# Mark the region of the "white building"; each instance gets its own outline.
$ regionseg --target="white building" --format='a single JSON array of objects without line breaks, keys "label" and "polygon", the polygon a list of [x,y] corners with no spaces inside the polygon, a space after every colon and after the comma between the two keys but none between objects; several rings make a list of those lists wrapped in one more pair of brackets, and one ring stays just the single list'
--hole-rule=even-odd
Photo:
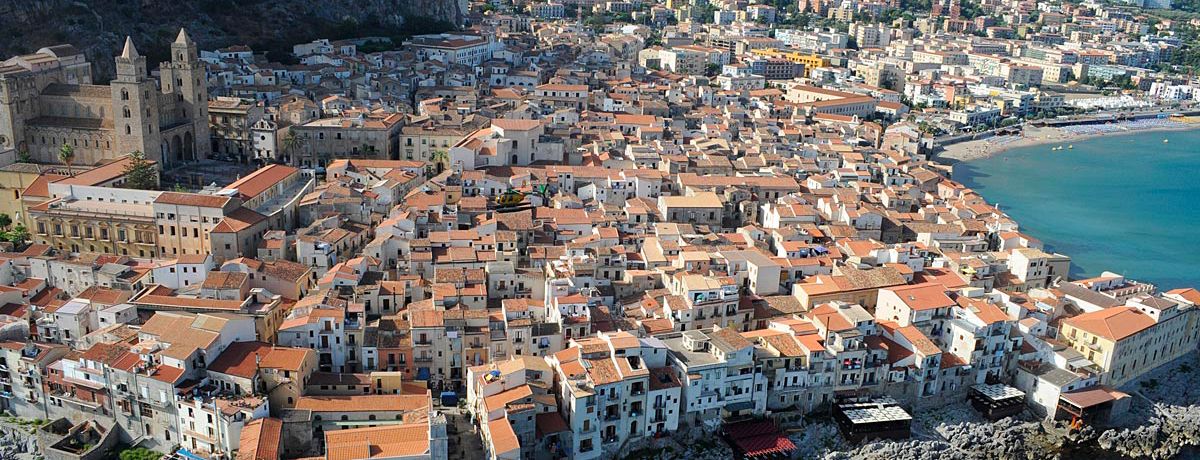
[{"label": "white building", "polygon": [[574,341],[570,347],[548,358],[559,383],[560,411],[572,433],[572,443],[564,452],[574,459],[595,459],[615,455],[625,443],[675,430],[678,425],[680,401],[680,382],[668,366],[668,348],[662,341],[652,338],[637,338],[626,332],[618,332]]},{"label": "white building", "polygon": [[727,416],[761,414],[765,411],[768,393],[767,378],[763,373],[755,371],[754,345],[733,329],[714,328],[661,335],[671,354],[671,363],[683,387],[680,423],[687,426],[712,425]]}]

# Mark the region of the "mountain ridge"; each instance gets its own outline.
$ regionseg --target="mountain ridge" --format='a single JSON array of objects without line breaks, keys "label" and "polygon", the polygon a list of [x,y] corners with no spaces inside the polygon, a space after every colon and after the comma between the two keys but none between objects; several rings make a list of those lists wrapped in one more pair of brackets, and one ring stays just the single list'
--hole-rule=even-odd
[{"label": "mountain ridge", "polygon": [[466,13],[466,2],[461,0],[323,0],[314,2],[302,0],[198,0],[186,2],[160,0],[0,0],[0,17],[10,18],[0,29],[0,59],[33,52],[42,47],[69,43],[83,52],[94,66],[95,80],[102,81],[112,77],[113,56],[118,54],[126,36],[132,37],[140,52],[147,56],[152,67],[168,57],[168,47],[180,28],[185,28],[203,50],[241,44],[269,53],[271,60],[289,61],[291,45],[319,38],[337,39],[364,36],[401,37],[414,34],[446,31],[461,23]]}]

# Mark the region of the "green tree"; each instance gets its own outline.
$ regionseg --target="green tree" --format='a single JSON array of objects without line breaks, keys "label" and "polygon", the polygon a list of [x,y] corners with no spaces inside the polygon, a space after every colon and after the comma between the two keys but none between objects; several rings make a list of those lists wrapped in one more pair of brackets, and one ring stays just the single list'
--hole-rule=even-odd
[{"label": "green tree", "polygon": [[163,454],[141,447],[138,448],[128,449],[121,451],[118,456],[120,460],[158,460]]},{"label": "green tree", "polygon": [[159,187],[159,179],[156,166],[147,160],[142,152],[138,151],[134,151],[129,156],[131,161],[126,165],[125,172],[125,188],[144,190],[157,190]]},{"label": "green tree", "polygon": [[12,219],[8,214],[4,213],[0,213],[0,229],[7,229],[12,223]]},{"label": "green tree", "polygon": [[66,142],[60,147],[58,155],[59,160],[67,167],[69,176],[73,176],[73,171],[71,167],[75,159],[74,148]]},{"label": "green tree", "polygon": [[18,224],[11,230],[3,233],[3,239],[18,245],[21,245],[30,239],[30,234],[24,226]]},{"label": "green tree", "polygon": [[19,148],[17,154],[18,158],[18,162],[25,163],[32,163],[32,157],[27,147],[23,143]]},{"label": "green tree", "polygon": [[448,151],[441,149],[431,151],[430,161],[431,165],[427,170],[430,176],[439,174],[449,168],[449,161]]}]

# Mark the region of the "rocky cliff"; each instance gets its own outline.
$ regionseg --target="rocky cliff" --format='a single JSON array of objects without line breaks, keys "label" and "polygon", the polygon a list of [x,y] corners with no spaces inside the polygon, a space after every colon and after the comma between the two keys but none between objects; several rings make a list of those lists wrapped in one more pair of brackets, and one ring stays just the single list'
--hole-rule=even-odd
[{"label": "rocky cliff", "polygon": [[461,23],[466,13],[466,0],[77,0],[0,0],[0,59],[16,54],[33,52],[41,47],[61,43],[73,44],[87,54],[100,78],[111,74],[112,57],[116,55],[126,35],[132,36],[140,51],[147,54],[153,66],[167,55],[167,47],[180,27],[185,27],[202,48],[210,49],[237,44],[248,44],[257,51],[269,51],[273,59],[284,59],[292,44],[319,38],[347,38],[359,36],[400,37],[417,33],[440,31]]}]

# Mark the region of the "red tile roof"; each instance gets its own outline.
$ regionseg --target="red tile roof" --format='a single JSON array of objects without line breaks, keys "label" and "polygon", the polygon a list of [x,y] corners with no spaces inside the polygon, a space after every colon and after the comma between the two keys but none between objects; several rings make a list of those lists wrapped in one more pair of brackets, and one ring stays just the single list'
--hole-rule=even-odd
[{"label": "red tile roof", "polygon": [[242,429],[237,458],[239,460],[277,460],[281,457],[279,456],[282,427],[282,421],[278,419],[269,417],[252,420]]},{"label": "red tile roof", "polygon": [[247,200],[255,197],[295,173],[298,173],[298,169],[290,166],[274,164],[259,169],[252,173],[230,184],[224,190],[229,190],[236,189],[239,196]]}]

